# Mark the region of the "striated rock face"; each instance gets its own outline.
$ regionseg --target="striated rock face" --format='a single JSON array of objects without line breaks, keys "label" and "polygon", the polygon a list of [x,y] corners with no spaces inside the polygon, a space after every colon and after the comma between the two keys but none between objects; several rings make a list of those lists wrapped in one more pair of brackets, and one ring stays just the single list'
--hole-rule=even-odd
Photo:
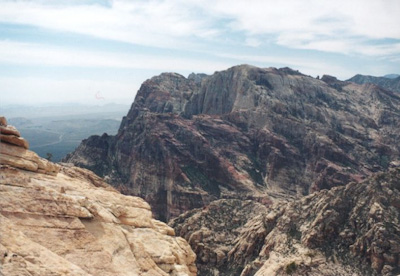
[{"label": "striated rock face", "polygon": [[387,169],[391,163],[399,161],[400,117],[400,95],[371,84],[363,85],[340,81],[325,75],[320,81],[290,69],[260,68],[242,65],[209,76],[193,75],[189,78],[172,73],[162,74],[143,83],[129,112],[123,120],[116,136],[93,136],[87,139],[72,153],[65,160],[94,171],[126,193],[140,196],[150,203],[158,218],[166,221],[188,210],[201,207],[216,199],[223,198],[254,199],[260,202],[269,203],[282,195],[305,195],[318,190],[343,185],[351,181],[359,181],[374,172]]},{"label": "striated rock face", "polygon": [[10,125],[7,125],[7,121],[4,117],[0,117],[0,164],[5,164],[10,165],[14,167],[35,172],[43,173],[53,175],[57,175],[60,169],[58,165],[50,162],[48,160],[41,158],[35,153],[28,150],[29,144],[26,140],[21,137],[19,131],[14,127]]},{"label": "striated rock face", "polygon": [[[357,275],[399,275],[400,268],[400,169],[396,168],[387,173],[380,173],[361,183],[352,182],[348,185],[314,193],[294,202],[268,207],[259,207],[255,202],[232,200],[222,200],[213,202],[207,209],[190,211],[172,220],[170,224],[178,234],[187,239],[196,252],[200,275]],[[215,227],[219,231],[209,231]],[[209,263],[205,262],[208,257]]]},{"label": "striated rock face", "polygon": [[[21,167],[24,158],[31,157],[32,152],[26,151],[21,156],[13,155],[16,160],[15,165],[7,159],[1,159],[0,166],[0,274],[9,276],[36,275],[147,275],[196,275],[195,255],[186,241],[182,238],[174,236],[174,230],[164,223],[153,219],[149,204],[140,198],[122,195],[90,171],[65,164],[57,166],[59,173],[52,175],[39,173],[31,168]],[[9,150],[11,146],[1,142],[0,148]]]},{"label": "striated rock face", "polygon": [[364,84],[369,83],[378,85],[386,89],[397,92],[400,92],[400,76],[398,75],[390,75],[383,77],[377,77],[358,74],[348,80],[349,81],[359,84]]}]

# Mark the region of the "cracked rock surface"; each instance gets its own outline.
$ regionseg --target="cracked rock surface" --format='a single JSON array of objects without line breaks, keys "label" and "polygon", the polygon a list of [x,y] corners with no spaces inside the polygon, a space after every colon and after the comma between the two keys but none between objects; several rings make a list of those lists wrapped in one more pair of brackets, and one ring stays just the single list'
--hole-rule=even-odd
[{"label": "cracked rock surface", "polygon": [[178,217],[170,222],[177,234],[187,239],[197,255],[199,275],[239,275],[243,276],[256,275],[276,276],[281,275],[345,275],[349,276],[376,275],[394,276],[400,274],[400,168],[393,168],[389,172],[379,173],[360,183],[354,182],[344,186],[318,192],[289,203],[278,203],[272,206],[262,206],[255,202],[228,199],[216,201],[206,208],[193,210]]},{"label": "cracked rock surface", "polygon": [[[51,175],[20,166],[23,157],[15,155],[17,161],[16,166],[2,158],[0,164],[0,275],[10,276],[73,275],[100,275],[104,276],[137,275],[196,275],[195,256],[188,243],[182,237],[176,237],[173,229],[164,223],[154,219],[149,204],[137,197],[127,196],[121,194],[93,173],[85,169],[74,167],[68,164],[57,165],[59,173]],[[3,149],[13,146],[2,142],[0,146],[3,155]]]}]

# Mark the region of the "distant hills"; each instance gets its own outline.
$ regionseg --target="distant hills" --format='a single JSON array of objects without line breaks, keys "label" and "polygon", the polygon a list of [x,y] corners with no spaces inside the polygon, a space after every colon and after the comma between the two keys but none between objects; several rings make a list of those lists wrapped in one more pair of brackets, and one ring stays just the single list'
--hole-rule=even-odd
[{"label": "distant hills", "polygon": [[[0,105],[0,113],[8,118],[23,117],[31,119],[34,118],[52,117],[67,116],[77,116],[90,114],[94,114],[115,113],[126,113],[129,109],[129,105],[118,104],[112,103],[104,105],[88,105],[76,103],[67,103],[63,104],[57,103],[52,104],[40,105],[35,106],[25,105]],[[115,117],[119,119],[119,117]]]},{"label": "distant hills", "polygon": [[74,150],[81,142],[84,139],[91,135],[113,134],[117,133],[122,117],[130,107],[128,105],[112,104],[94,106],[78,104],[51,104],[44,106],[27,106],[17,105],[0,107],[0,114],[8,117],[10,124],[18,128],[23,136],[29,141],[31,149],[35,151],[40,156],[44,158],[51,158],[52,161],[58,162],[68,153]]},{"label": "distant hills", "polygon": [[384,75],[383,77],[393,79],[400,77],[400,75],[398,74],[386,74],[388,75]]},{"label": "distant hills", "polygon": [[400,75],[396,74],[389,74],[382,77],[378,77],[358,74],[353,77],[347,80],[358,84],[372,83],[380,86],[383,88],[397,92],[400,92]]}]

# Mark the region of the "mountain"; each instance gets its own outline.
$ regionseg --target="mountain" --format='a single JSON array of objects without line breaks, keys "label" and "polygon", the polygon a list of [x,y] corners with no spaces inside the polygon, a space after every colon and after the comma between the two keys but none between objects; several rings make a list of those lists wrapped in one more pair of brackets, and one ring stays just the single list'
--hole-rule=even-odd
[{"label": "mountain", "polygon": [[265,205],[284,199],[306,195],[316,191],[346,184],[351,181],[358,182],[376,172],[384,170],[399,161],[400,115],[400,98],[398,94],[372,84],[359,85],[351,82],[342,82],[331,76],[324,76],[319,80],[288,68],[261,68],[245,65],[239,65],[209,76],[201,75],[187,78],[175,73],[165,73],[144,81],[127,115],[123,119],[117,135],[91,136],[64,160],[94,171],[124,193],[140,196],[149,202],[158,218],[165,221],[186,211],[205,206],[216,199],[227,198],[255,200]]},{"label": "mountain", "polygon": [[370,83],[378,85],[388,90],[390,90],[396,92],[400,92],[400,75],[394,74],[387,75],[383,77],[377,77],[358,74],[348,80],[355,83],[360,84]]},{"label": "mountain", "polygon": [[398,74],[388,74],[383,76],[386,78],[394,79],[400,77],[400,75]]},{"label": "mountain", "polygon": [[379,173],[361,182],[352,182],[344,186],[318,192],[286,204],[281,203],[268,207],[250,200],[224,199],[215,201],[205,208],[192,210],[174,219],[170,223],[177,233],[187,240],[197,255],[197,265],[200,275],[217,275],[221,276],[236,275],[246,276],[251,275],[268,275],[272,276],[283,275],[336,275],[351,276],[374,275],[399,275],[400,268],[400,168],[395,168],[386,173]]},{"label": "mountain", "polygon": [[116,276],[125,275],[196,275],[195,255],[185,240],[174,235],[174,230],[164,223],[153,219],[150,207],[143,199],[121,194],[93,173],[85,169],[53,163],[41,158],[28,149],[28,142],[19,136],[19,132],[7,123],[4,117],[0,117],[0,237],[0,274],[9,276],[34,275],[75,275],[79,276],[102,275]]}]

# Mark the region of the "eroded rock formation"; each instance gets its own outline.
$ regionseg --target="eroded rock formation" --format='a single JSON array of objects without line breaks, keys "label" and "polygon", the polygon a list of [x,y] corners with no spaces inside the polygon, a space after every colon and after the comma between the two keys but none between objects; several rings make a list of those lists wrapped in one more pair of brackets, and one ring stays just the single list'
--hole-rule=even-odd
[{"label": "eroded rock formation", "polygon": [[14,167],[23,169],[35,172],[43,173],[52,175],[56,175],[60,169],[58,165],[48,161],[48,160],[41,158],[35,153],[28,150],[29,144],[24,138],[20,137],[20,132],[14,127],[10,125],[7,125],[7,121],[5,117],[0,117],[0,164],[5,164],[10,165]]},{"label": "eroded rock formation", "polygon": [[219,198],[256,199],[260,202],[270,202],[288,195],[299,196],[345,184],[351,181],[359,181],[377,171],[385,170],[400,158],[400,98],[398,94],[371,84],[359,85],[326,76],[319,80],[290,69],[260,68],[242,65],[208,76],[192,74],[189,79],[174,73],[161,74],[143,83],[128,114],[123,120],[116,136],[93,136],[87,139],[65,160],[94,171],[126,193],[140,196],[150,203],[158,218],[166,221],[188,210],[204,206]]},{"label": "eroded rock formation", "polygon": [[[252,200],[224,199],[214,201],[209,205],[203,208],[189,211],[170,221],[169,225],[175,229],[176,233],[186,239],[197,256],[196,264],[199,271],[199,275],[239,275],[243,269],[244,265],[257,257],[267,233],[262,218],[270,209],[261,204]],[[251,236],[251,244],[246,250],[240,251],[240,256],[236,251],[235,259],[231,253],[238,250],[236,248],[238,244],[243,242],[242,232]],[[241,236],[241,240],[237,239]]]},{"label": "eroded rock formation", "polygon": [[196,252],[199,271],[199,275],[316,275],[398,275],[400,271],[400,168],[396,168],[387,173],[380,173],[360,183],[353,182],[348,185],[318,192],[287,204],[278,204],[268,207],[258,207],[258,203],[234,200],[221,200],[213,202],[209,207],[190,211],[171,221],[170,225],[175,228],[177,234],[186,238]]},{"label": "eroded rock formation", "polygon": [[182,238],[174,236],[174,229],[153,218],[150,206],[141,198],[123,195],[107,184],[99,177],[88,170],[65,164],[61,166],[48,162],[47,167],[56,167],[58,172],[42,173],[34,166],[26,166],[25,162],[31,162],[39,166],[40,159],[30,151],[6,143],[0,142],[1,153],[0,170],[0,274],[5,276],[40,275],[128,275],[196,275],[195,255],[186,241]]}]

